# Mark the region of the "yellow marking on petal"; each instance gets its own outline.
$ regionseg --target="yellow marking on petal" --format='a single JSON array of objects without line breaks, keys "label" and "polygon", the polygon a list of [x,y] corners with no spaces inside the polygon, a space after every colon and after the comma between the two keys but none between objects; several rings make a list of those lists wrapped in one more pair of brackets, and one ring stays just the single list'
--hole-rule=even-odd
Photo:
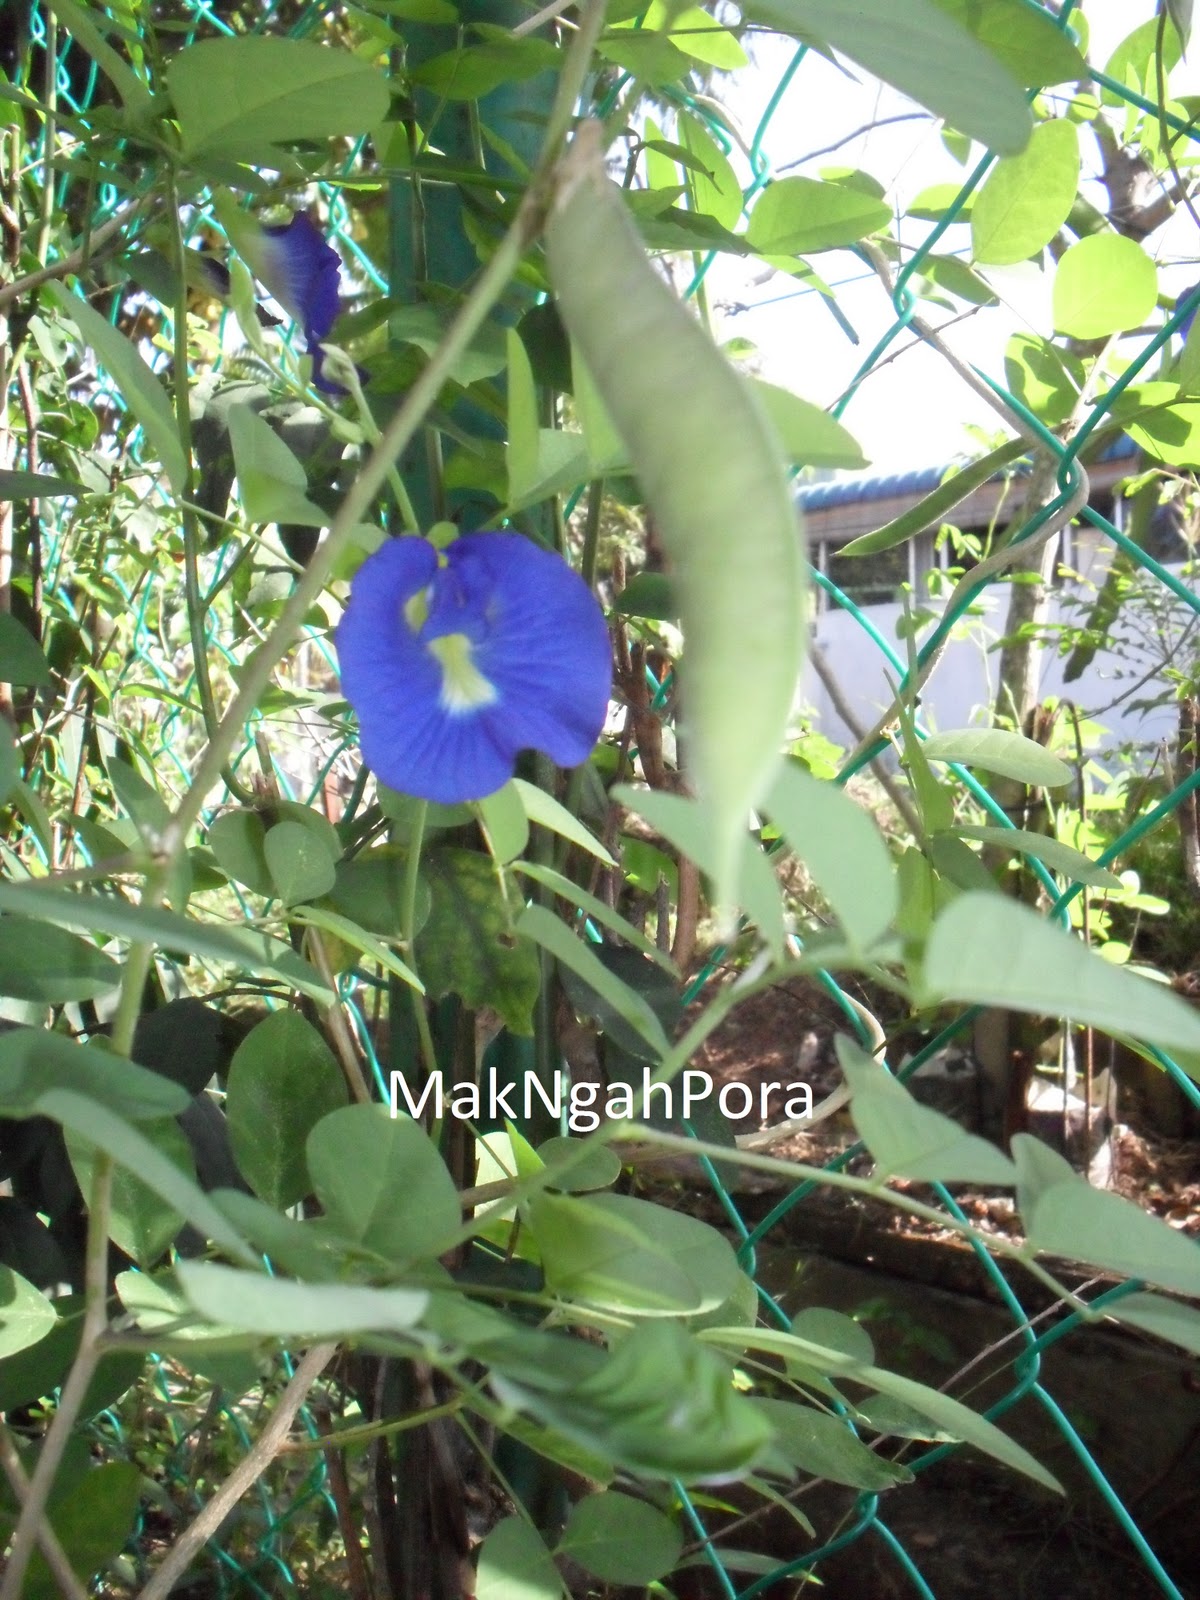
[{"label": "yellow marking on petal", "polygon": [[430,600],[430,588],[426,587],[412,595],[404,604],[403,609],[404,619],[412,632],[417,633],[427,620]]},{"label": "yellow marking on petal", "polygon": [[494,702],[498,698],[495,686],[481,674],[472,659],[473,645],[465,633],[452,633],[428,641],[428,647],[440,663],[443,671],[443,681],[440,699],[444,709],[452,713],[460,713],[479,709]]}]

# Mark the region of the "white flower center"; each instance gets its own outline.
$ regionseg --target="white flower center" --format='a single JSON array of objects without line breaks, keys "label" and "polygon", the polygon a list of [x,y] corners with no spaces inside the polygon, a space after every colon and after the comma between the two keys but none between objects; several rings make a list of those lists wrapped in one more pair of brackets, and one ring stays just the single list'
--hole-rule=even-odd
[{"label": "white flower center", "polygon": [[498,698],[496,687],[483,676],[474,663],[472,642],[465,633],[452,633],[427,641],[427,646],[442,666],[443,678],[440,700],[443,708],[450,713],[462,713],[479,709],[492,703]]}]

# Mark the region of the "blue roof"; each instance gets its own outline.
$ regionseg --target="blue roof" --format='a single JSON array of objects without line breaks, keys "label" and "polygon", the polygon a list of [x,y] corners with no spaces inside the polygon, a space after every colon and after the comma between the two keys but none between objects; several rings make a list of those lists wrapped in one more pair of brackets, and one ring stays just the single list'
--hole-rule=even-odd
[{"label": "blue roof", "polygon": [[[932,492],[956,466],[961,468],[965,463],[956,461],[884,475],[857,475],[801,485],[796,492],[796,501],[801,508],[809,511],[845,505],[909,496],[918,499]],[[1129,436],[1122,434],[1102,454],[1100,459],[1106,461],[1131,457],[1137,453],[1137,446]]]}]

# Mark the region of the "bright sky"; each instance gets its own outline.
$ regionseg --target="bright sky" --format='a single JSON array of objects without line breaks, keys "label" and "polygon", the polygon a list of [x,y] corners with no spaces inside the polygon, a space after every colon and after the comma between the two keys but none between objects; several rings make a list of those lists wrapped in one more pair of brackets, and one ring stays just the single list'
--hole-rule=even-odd
[{"label": "bright sky", "polygon": [[[836,250],[812,258],[815,269],[837,290],[838,303],[860,339],[852,345],[817,292],[801,289],[783,273],[752,271],[739,257],[719,257],[707,281],[711,304],[722,312],[720,335],[749,339],[757,348],[761,375],[825,407],[837,399],[870,349],[894,319],[890,301],[875,277],[850,253]],[[965,425],[999,426],[996,416],[932,351],[915,347],[867,379],[842,418],[861,444],[874,472],[890,472],[948,461],[970,445]],[[776,170],[874,122],[913,109],[910,102],[864,75],[858,83],[810,52],[771,122],[764,148]],[[941,142],[939,127],[927,121],[900,121],[860,135],[836,151],[795,170],[815,176],[823,166],[859,166],[887,186],[887,198],[906,203],[929,185],[964,178],[980,152],[976,146],[966,167],[958,167]],[[986,272],[1004,304],[979,310],[947,331],[947,340],[958,355],[1002,379],[1005,344],[1019,326],[1048,335],[1050,276],[1031,264]],[[796,47],[787,39],[759,35],[753,47],[756,66],[723,86],[724,101],[749,138]],[[1153,0],[1084,0],[1092,41],[1091,59],[1102,64],[1125,35],[1155,12]],[[1196,280],[1200,247],[1191,219],[1183,214],[1151,241],[1161,263],[1188,262],[1161,275],[1162,290],[1175,293]],[[1199,46],[1171,76],[1173,93],[1200,93]],[[1099,155],[1093,139],[1080,132],[1085,174],[1099,171]],[[969,230],[964,226],[951,229],[938,248],[961,251],[969,245]],[[946,320],[948,312],[927,306],[923,314],[936,325]],[[903,350],[912,337],[902,334],[890,350]]]}]

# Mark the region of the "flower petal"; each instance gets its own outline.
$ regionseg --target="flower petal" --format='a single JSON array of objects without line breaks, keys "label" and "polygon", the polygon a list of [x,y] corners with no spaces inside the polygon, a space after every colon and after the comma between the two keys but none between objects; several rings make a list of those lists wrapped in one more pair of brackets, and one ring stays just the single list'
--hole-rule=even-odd
[{"label": "flower petal", "polygon": [[274,298],[301,327],[314,364],[313,383],[324,392],[342,395],[346,391],[323,376],[321,347],[339,312],[340,261],[336,251],[329,245],[307,214],[299,211],[284,225],[263,225],[249,264]]},{"label": "flower petal", "polygon": [[[497,790],[512,774],[519,751],[536,747],[564,766],[585,761],[602,729],[611,685],[611,659],[605,620],[591,591],[561,559],[519,535],[488,533],[461,536],[446,552],[443,565],[427,541],[410,537],[390,540],[360,567],[337,637],[343,691],[359,716],[363,758],[383,782],[405,793],[444,803],[479,799]],[[454,637],[451,645],[435,650],[432,642]]]},{"label": "flower petal", "polygon": [[[562,766],[575,766],[588,758],[604,725],[611,687],[611,647],[604,617],[589,587],[557,555],[516,534],[483,533],[462,536],[449,548],[450,569],[470,599],[470,607],[481,620],[474,660],[481,674],[499,690],[497,701],[480,714],[496,741],[516,753],[525,748],[538,749]],[[455,624],[432,607],[425,632],[454,631]]]}]

